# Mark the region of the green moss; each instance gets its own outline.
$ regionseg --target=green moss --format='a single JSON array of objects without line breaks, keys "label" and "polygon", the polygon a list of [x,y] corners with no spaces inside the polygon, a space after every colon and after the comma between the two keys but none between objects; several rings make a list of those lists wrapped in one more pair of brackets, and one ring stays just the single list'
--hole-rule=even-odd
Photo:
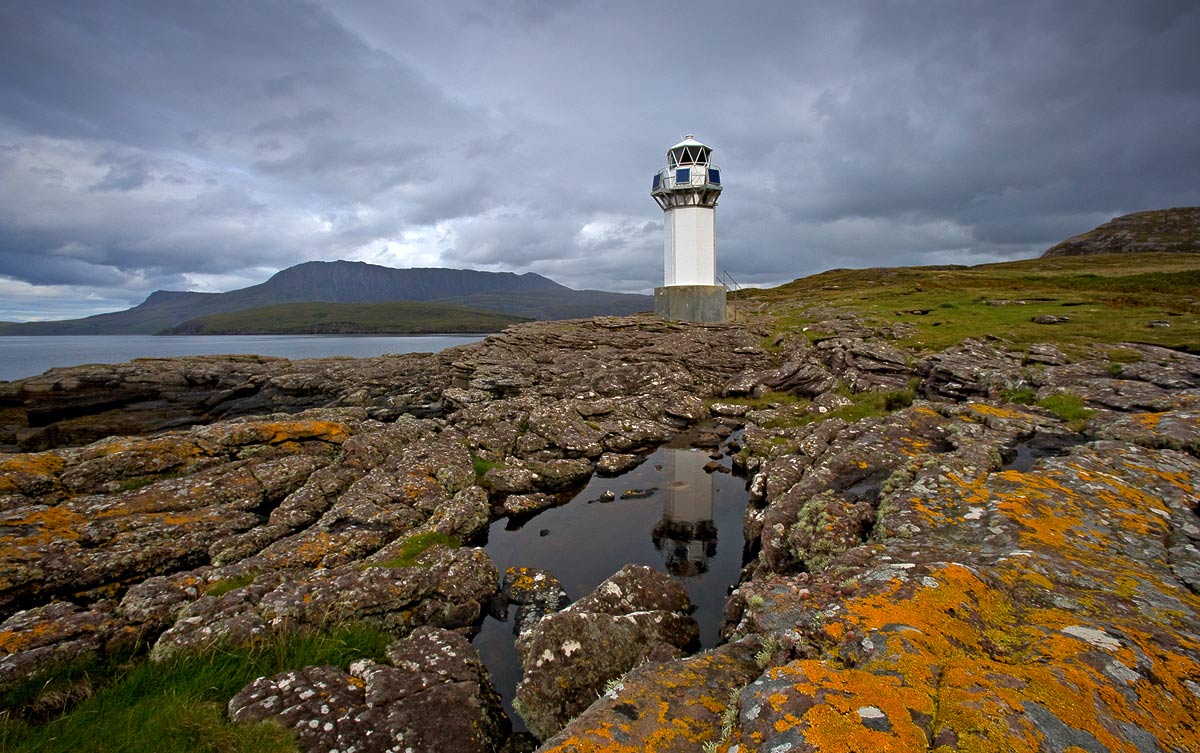
[{"label": "green moss", "polygon": [[219,649],[179,657],[160,663],[138,662],[78,664],[53,668],[39,674],[35,681],[46,689],[80,682],[81,678],[90,678],[93,694],[69,712],[43,724],[21,715],[29,702],[14,704],[12,695],[3,698],[9,713],[0,717],[0,749],[10,753],[45,753],[87,751],[95,753],[170,753],[213,752],[270,753],[298,750],[288,731],[275,724],[230,725],[224,717],[224,707],[230,698],[255,678],[312,665],[346,666],[358,658],[382,659],[391,636],[373,627],[354,623],[329,631],[266,641],[247,648]]},{"label": "green moss", "polygon": [[1142,356],[1139,352],[1126,348],[1114,348],[1106,351],[1106,355],[1108,360],[1115,363],[1126,364],[1139,362],[1143,360]]},{"label": "green moss", "polygon": [[403,567],[412,567],[420,564],[418,560],[423,553],[429,549],[436,546],[454,548],[460,547],[463,543],[458,538],[437,532],[426,532],[410,536],[402,542],[398,556],[392,559],[370,565],[374,567],[396,568]]},{"label": "green moss", "polygon": [[173,472],[171,473],[149,475],[126,479],[118,484],[118,492],[127,492],[142,488],[160,481],[182,477],[184,473]]},{"label": "green moss", "polygon": [[1066,392],[1061,392],[1049,396],[1041,400],[1037,404],[1053,413],[1063,420],[1087,419],[1094,415],[1095,411],[1084,407],[1084,402],[1079,396]]},{"label": "green moss", "polygon": [[216,597],[245,586],[253,582],[257,574],[253,573],[249,573],[241,576],[223,579],[209,584],[205,590],[205,594]]},{"label": "green moss", "polygon": [[1014,389],[1002,390],[999,395],[1001,399],[1007,402],[1026,405],[1033,404],[1036,400],[1036,390],[1030,387],[1023,387]]},{"label": "green moss", "polygon": [[503,466],[500,461],[491,461],[473,454],[471,456],[475,474],[476,483],[482,486],[487,486],[484,482],[484,477],[488,471],[494,468]]},{"label": "green moss", "polygon": [[748,407],[752,410],[762,410],[786,406],[805,406],[811,402],[808,398],[801,397],[791,393],[772,391],[757,397],[730,397],[712,401],[726,404],[743,405]]}]

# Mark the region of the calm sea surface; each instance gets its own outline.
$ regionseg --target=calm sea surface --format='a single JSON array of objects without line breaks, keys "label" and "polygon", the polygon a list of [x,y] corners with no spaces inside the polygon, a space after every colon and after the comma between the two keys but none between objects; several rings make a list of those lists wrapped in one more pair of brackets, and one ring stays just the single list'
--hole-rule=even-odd
[{"label": "calm sea surface", "polygon": [[337,356],[365,357],[416,352],[432,352],[481,340],[483,335],[421,336],[251,335],[239,336],[156,336],[150,335],[98,336],[16,336],[0,337],[0,381],[8,381],[39,374],[51,368],[92,363],[120,363],[136,358],[228,354],[250,354],[298,359]]}]

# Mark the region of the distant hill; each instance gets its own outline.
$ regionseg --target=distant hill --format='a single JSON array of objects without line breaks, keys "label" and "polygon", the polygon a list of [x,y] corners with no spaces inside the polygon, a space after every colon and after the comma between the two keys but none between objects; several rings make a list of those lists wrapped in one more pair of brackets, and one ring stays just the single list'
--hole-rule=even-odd
[{"label": "distant hill", "polygon": [[484,310],[514,316],[541,319],[631,314],[653,308],[650,296],[590,291],[575,291],[535,273],[517,274],[434,268],[399,269],[358,262],[306,262],[278,272],[264,283],[224,293],[157,291],[132,309],[72,320],[20,323],[0,327],[0,335],[157,334],[201,317],[287,303],[382,303],[400,301],[423,301]]},{"label": "distant hill", "polygon": [[435,303],[402,301],[383,303],[290,303],[252,308],[230,313],[209,315],[189,320],[162,333],[173,335],[288,334],[419,334],[473,332],[494,332],[514,324],[529,321],[529,318]]},{"label": "distant hill", "polygon": [[1117,217],[1094,229],[1061,242],[1044,252],[1043,257],[1140,252],[1173,252],[1200,253],[1200,207],[1182,207],[1133,213]]}]

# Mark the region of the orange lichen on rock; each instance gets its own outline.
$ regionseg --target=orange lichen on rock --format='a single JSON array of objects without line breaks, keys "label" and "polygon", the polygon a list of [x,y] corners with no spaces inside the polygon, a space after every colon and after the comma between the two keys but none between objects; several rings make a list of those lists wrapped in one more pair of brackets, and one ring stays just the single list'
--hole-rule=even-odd
[{"label": "orange lichen on rock", "polygon": [[[893,499],[906,513],[918,512],[929,528],[889,546],[894,562],[909,548],[922,564],[886,565],[860,574],[861,588],[834,608],[812,607],[820,653],[768,671],[742,694],[738,727],[731,741],[754,751],[785,743],[813,751],[909,750],[1026,752],[1082,746],[1087,750],[1139,753],[1150,738],[1163,750],[1191,750],[1200,735],[1200,640],[1196,638],[1200,598],[1173,575],[1164,543],[1171,537],[1171,510],[1195,510],[1199,477],[1195,461],[1179,454],[1127,446],[1091,449],[1045,462],[1034,472],[978,473],[942,468],[935,492]],[[963,519],[950,513],[968,509],[987,511],[987,526],[962,539],[960,530],[984,515]]]},{"label": "orange lichen on rock", "polygon": [[61,505],[48,506],[39,505],[6,511],[0,515],[0,560],[19,559],[26,554],[34,554],[32,548],[60,541],[74,541],[80,538],[78,528],[86,523],[85,517]]},{"label": "orange lichen on rock", "polygon": [[1018,410],[1010,406],[1004,407],[978,402],[968,402],[965,407],[969,414],[986,418],[993,418],[1024,421],[1035,421],[1042,420],[1042,417],[1034,413]]},{"label": "orange lichen on rock", "polygon": [[47,481],[52,483],[53,477],[63,469],[65,463],[61,456],[52,452],[10,455],[0,455],[0,494],[20,493],[30,486],[34,479]]},{"label": "orange lichen on rock", "polygon": [[276,445],[291,441],[315,440],[339,444],[351,437],[351,430],[344,424],[336,422],[315,420],[298,420],[296,421],[277,421],[249,422],[235,426],[230,438],[231,442],[238,445],[251,444],[269,444]]},{"label": "orange lichen on rock", "polygon": [[691,753],[719,739],[721,732],[721,717],[730,704],[730,694],[753,678],[759,672],[749,646],[731,644],[688,659],[662,664],[643,664],[630,671],[616,688],[574,720],[560,733],[538,749],[544,753]]}]

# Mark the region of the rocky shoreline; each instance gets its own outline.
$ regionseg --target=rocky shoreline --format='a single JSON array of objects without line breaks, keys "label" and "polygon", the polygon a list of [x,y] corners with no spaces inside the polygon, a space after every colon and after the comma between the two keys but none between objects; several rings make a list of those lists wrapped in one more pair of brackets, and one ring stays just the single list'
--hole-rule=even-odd
[{"label": "rocky shoreline", "polygon": [[[1047,750],[1186,751],[1200,733],[1200,358],[1141,344],[1066,354],[1050,343],[1011,353],[1001,341],[969,341],[933,354],[903,348],[894,328],[870,326],[842,310],[820,310],[817,337],[774,336],[764,324],[680,325],[643,316],[532,323],[438,354],[304,361],[247,357],[139,360],[121,366],[62,369],[0,386],[0,390],[0,688],[23,682],[49,664],[148,648],[149,660],[365,620],[396,636],[385,662],[305,668],[254,682],[229,702],[231,720],[275,719],[294,731],[304,750],[622,751]],[[750,558],[725,607],[725,644],[696,654],[690,606],[667,575],[628,567],[564,610],[564,599],[521,596],[540,606],[517,641],[524,668],[518,706],[534,737],[513,734],[484,670],[466,639],[487,610],[515,593],[477,543],[491,521],[557,503],[596,472],[615,473],[688,426],[715,417],[744,429],[737,462],[752,491],[745,532]],[[1075,414],[1031,404],[1056,395],[1076,397]]]}]

